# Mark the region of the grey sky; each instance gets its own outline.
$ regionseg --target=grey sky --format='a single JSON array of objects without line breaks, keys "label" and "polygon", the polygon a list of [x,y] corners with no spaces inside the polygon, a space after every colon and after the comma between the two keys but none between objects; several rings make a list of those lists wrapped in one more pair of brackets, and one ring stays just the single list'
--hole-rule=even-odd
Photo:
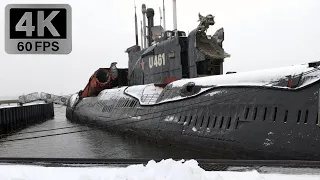
[{"label": "grey sky", "polygon": [[[177,0],[178,29],[188,32],[197,27],[198,13],[205,15],[209,13],[214,14],[216,23],[214,27],[207,32],[214,33],[217,28],[225,27],[225,36],[224,47],[227,52],[231,54],[231,58],[226,59],[224,66],[224,71],[245,71],[285,66],[319,60],[318,44],[320,40],[320,27],[319,22],[320,0],[225,0],[221,1],[213,0]],[[70,94],[83,89],[92,73],[99,67],[108,67],[112,61],[118,61],[118,67],[127,67],[127,54],[123,51],[135,43],[134,34],[134,11],[133,0],[53,0],[49,3],[66,3],[72,5],[73,49],[70,55],[9,55],[4,52],[4,28],[1,28],[0,45],[0,96],[7,96],[25,94],[36,91],[41,92]],[[155,9],[155,24],[159,25],[159,8],[162,4],[162,0],[136,0],[139,28],[140,34],[141,6],[142,2]],[[4,25],[4,9],[7,4],[28,3],[47,3],[47,0],[1,0],[2,14],[0,18],[0,23]],[[167,29],[172,29],[172,0],[165,0],[166,10]]]}]

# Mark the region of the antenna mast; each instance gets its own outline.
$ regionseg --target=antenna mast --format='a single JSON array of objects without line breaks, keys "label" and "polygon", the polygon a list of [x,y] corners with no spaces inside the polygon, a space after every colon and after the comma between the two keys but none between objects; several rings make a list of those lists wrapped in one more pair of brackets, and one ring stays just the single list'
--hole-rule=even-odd
[{"label": "antenna mast", "polygon": [[160,18],[160,27],[162,23],[162,15],[161,8],[159,6]]},{"label": "antenna mast", "polygon": [[135,1],[134,1],[135,15],[135,31],[136,45],[138,46],[139,45],[138,42],[138,30],[137,19],[136,8]]},{"label": "antenna mast", "polygon": [[165,32],[166,29],[166,25],[165,18],[165,9],[164,0],[163,1],[163,24],[164,28],[163,26]]},{"label": "antenna mast", "polygon": [[144,4],[142,4],[142,9],[143,23],[143,37],[144,47],[142,48],[147,48],[148,46],[147,39],[146,30],[147,32],[146,25],[146,14],[147,10],[146,9],[146,5]]},{"label": "antenna mast", "polygon": [[176,0],[171,1],[173,2],[173,30],[177,30],[177,20],[176,5]]},{"label": "antenna mast", "polygon": [[140,21],[141,27],[141,48],[143,49],[144,48],[143,39],[143,28],[142,21]]}]

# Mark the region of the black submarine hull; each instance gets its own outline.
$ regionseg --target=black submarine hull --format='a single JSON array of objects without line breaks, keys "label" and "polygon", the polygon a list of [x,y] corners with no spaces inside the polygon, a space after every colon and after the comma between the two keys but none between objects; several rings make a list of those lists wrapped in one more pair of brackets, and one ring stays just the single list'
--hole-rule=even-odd
[{"label": "black submarine hull", "polygon": [[[68,120],[75,122],[90,124],[95,124],[108,130],[130,133],[158,142],[164,142],[181,145],[199,150],[203,153],[212,154],[214,158],[242,159],[307,160],[320,160],[320,130],[318,117],[319,103],[319,80],[297,89],[257,86],[225,86],[213,87],[194,96],[153,105],[141,105],[136,98],[125,92],[126,87],[122,88],[125,93],[121,93],[119,88],[120,98],[116,100],[112,98],[102,100],[97,97],[90,97],[82,99],[72,108],[67,106],[66,115]],[[114,93],[118,89],[113,89]],[[108,93],[109,89],[103,93]],[[109,95],[115,97],[115,94]]]}]

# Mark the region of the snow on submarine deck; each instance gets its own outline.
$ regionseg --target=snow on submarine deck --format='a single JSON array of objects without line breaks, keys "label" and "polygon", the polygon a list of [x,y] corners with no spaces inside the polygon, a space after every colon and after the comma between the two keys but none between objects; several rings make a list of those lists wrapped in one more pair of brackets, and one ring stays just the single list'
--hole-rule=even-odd
[{"label": "snow on submarine deck", "polygon": [[[257,87],[255,86],[269,87],[293,90],[297,90],[313,83],[320,79],[320,69],[312,67],[308,64],[303,64],[299,65],[296,65],[284,67],[236,73],[195,78],[177,80],[169,84],[164,88],[156,86],[152,84],[129,86],[122,87],[120,88],[108,89],[101,91],[97,98],[98,101],[102,101],[116,98],[129,98],[129,96],[138,99],[141,105],[153,105],[187,98],[199,95],[205,91],[218,87],[235,86],[248,86]],[[189,82],[190,83],[199,88],[197,92],[190,95],[182,96],[180,92]],[[77,98],[76,94],[70,98],[70,105],[72,106]],[[214,92],[207,95],[212,96],[220,92]],[[288,84],[291,78],[292,87],[288,87]]]},{"label": "snow on submarine deck", "polygon": [[[320,69],[315,68],[311,67],[307,64],[303,64],[301,65],[297,65],[286,67],[245,72],[235,73],[231,74],[217,75],[205,77],[186,79],[177,80],[169,84],[164,88],[158,87],[153,84],[141,85],[127,87],[124,91],[127,94],[138,99],[142,105],[151,105],[163,103],[165,102],[178,100],[191,97],[196,96],[205,91],[215,88],[225,86],[259,86],[279,88],[290,89],[297,89],[302,88],[319,80],[320,78]],[[192,83],[196,86],[201,88],[198,92],[193,94],[189,96],[182,97],[179,92],[187,83]],[[160,99],[160,95],[165,93],[162,91],[168,91],[176,89],[174,93],[170,93],[172,94],[170,98]],[[288,87],[288,82],[290,78],[293,82],[292,84],[297,86]],[[218,92],[209,94],[213,95]]]}]

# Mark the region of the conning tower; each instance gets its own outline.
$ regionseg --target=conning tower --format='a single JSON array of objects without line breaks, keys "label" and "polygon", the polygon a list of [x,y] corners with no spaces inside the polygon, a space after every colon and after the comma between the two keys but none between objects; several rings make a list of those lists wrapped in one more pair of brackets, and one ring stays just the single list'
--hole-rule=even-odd
[{"label": "conning tower", "polygon": [[[126,51],[129,57],[128,68],[128,85],[136,85],[153,83],[158,84],[165,84],[183,78],[194,78],[198,77],[223,74],[223,63],[225,58],[231,56],[225,52],[222,46],[224,39],[224,32],[223,28],[218,29],[213,35],[207,35],[206,32],[209,27],[215,24],[214,16],[210,14],[206,16],[202,16],[199,12],[199,25],[187,35],[184,31],[176,30],[164,30],[162,26],[154,26],[154,12],[153,8],[148,8],[145,10],[146,7],[143,3],[142,10],[143,18],[148,17],[148,34],[143,38],[147,38],[147,46],[141,49],[136,45],[129,48]],[[176,17],[174,17],[173,26],[177,27]],[[174,6],[174,11],[176,15],[176,6]],[[175,5],[175,0],[173,2]]]}]

